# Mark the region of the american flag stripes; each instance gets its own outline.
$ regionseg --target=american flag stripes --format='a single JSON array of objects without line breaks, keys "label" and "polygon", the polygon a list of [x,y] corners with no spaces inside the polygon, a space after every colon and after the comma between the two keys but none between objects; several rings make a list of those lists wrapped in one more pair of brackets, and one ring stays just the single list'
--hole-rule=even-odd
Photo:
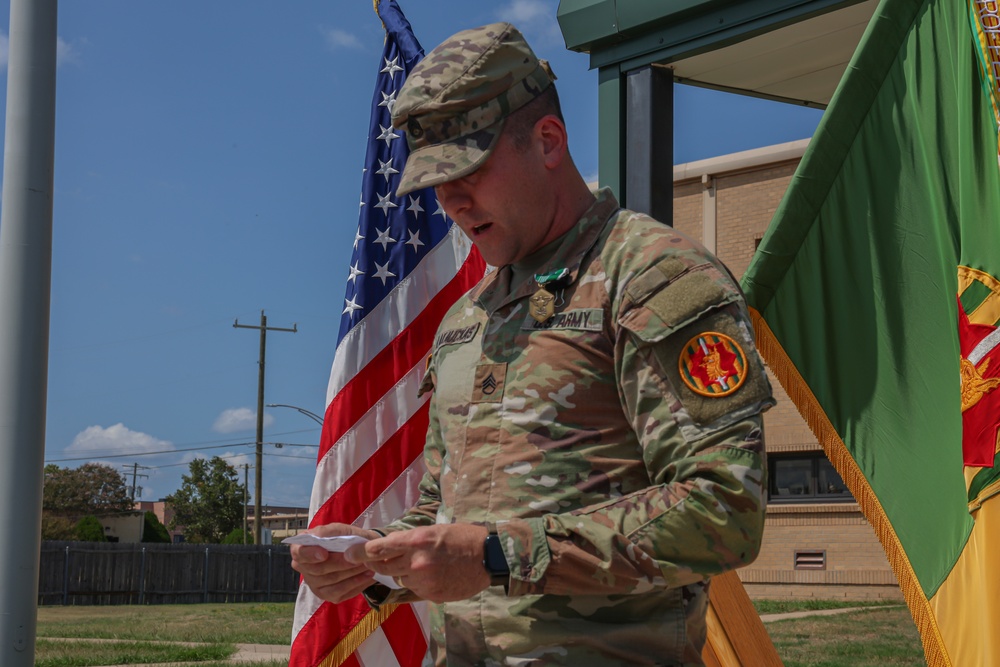
[{"label": "american flag stripes", "polygon": [[[328,392],[326,410],[310,507],[310,527],[338,521],[373,528],[390,522],[418,500],[417,485],[424,471],[421,456],[428,420],[427,395],[417,399],[417,391],[438,323],[452,303],[482,278],[486,265],[461,232],[445,215],[430,189],[397,198],[395,193],[408,152],[404,134],[392,128],[389,112],[409,71],[424,54],[395,0],[381,0],[376,6],[387,33],[375,87],[361,195],[361,207]],[[342,665],[371,667],[419,665],[425,651],[427,634],[421,606],[404,605],[373,614],[360,596],[339,606],[320,601],[303,583],[296,604],[290,667],[309,667]]]}]

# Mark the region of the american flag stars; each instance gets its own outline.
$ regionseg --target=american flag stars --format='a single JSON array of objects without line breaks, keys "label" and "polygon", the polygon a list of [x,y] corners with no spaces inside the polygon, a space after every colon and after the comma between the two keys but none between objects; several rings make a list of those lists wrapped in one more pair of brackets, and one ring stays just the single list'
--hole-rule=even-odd
[{"label": "american flag stars", "polygon": [[392,167],[393,158],[388,159],[390,160],[384,162],[379,159],[380,169],[376,171],[377,175],[383,175],[387,184],[391,176],[400,173],[398,170]]},{"label": "american flag stars", "polygon": [[374,206],[380,209],[388,216],[388,209],[398,207],[398,205],[390,201],[391,193],[387,193],[384,195],[377,195],[380,201]]},{"label": "american flag stars", "polygon": [[387,249],[389,243],[394,243],[398,240],[390,237],[390,228],[387,228],[383,230],[378,230],[378,238],[372,243],[382,246],[383,252]]},{"label": "american flag stars", "polygon": [[405,243],[405,245],[413,246],[412,247],[414,251],[418,251],[419,247],[424,245],[419,238],[419,230],[408,230],[410,237]]},{"label": "american flag stars", "polygon": [[392,91],[390,94],[382,93],[383,99],[379,104],[379,106],[383,106],[387,108],[391,114],[395,101],[396,91]]},{"label": "american flag stars", "polygon": [[359,220],[345,293],[340,333],[341,337],[376,307],[447,236],[451,223],[431,190],[422,190],[398,199],[395,194],[409,151],[402,131],[395,131],[390,116],[405,76],[397,76],[413,63],[405,62],[400,52],[383,59],[372,101],[372,116],[369,127],[369,139],[363,172]]},{"label": "american flag stars", "polygon": [[[373,68],[377,73],[366,134],[367,140],[360,211],[331,372],[310,510],[310,527],[336,522],[368,527],[384,525],[412,503],[423,468],[422,454],[430,397],[416,398],[440,317],[449,305],[482,277],[485,266],[465,236],[447,220],[430,189],[403,197],[395,195],[407,157],[407,142],[388,138],[391,106],[406,75],[424,54],[395,0],[378,0],[374,5],[387,30],[382,55]],[[354,637],[370,620],[368,605],[358,596],[337,606],[320,600],[303,582],[296,604],[290,665],[311,667],[326,664],[341,652],[352,653],[343,663],[407,667],[418,664],[427,646],[425,613],[419,605],[403,605],[355,651]],[[351,220],[334,220],[347,241]]]},{"label": "american flag stars", "polygon": [[382,140],[385,141],[387,147],[394,140],[400,138],[400,136],[394,132],[393,128],[390,123],[389,127],[385,127],[381,125],[379,125],[381,132],[379,136],[378,135],[378,140]]},{"label": "american flag stars", "polygon": [[399,56],[395,56],[391,61],[387,58],[384,58],[385,63],[385,67],[380,70],[380,73],[386,73],[391,81],[394,77],[395,73],[403,71],[403,68],[397,64]]}]

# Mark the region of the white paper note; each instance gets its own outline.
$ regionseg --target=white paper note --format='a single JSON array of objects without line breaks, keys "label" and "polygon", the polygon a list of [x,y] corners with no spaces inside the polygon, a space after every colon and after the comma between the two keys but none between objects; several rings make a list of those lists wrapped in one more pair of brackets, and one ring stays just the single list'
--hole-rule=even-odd
[{"label": "white paper note", "polygon": [[[356,535],[349,535],[322,537],[307,533],[302,533],[281,540],[283,544],[292,544],[318,546],[332,552],[342,553],[352,546],[366,543],[369,539]],[[394,590],[402,588],[390,576],[376,573],[374,577],[376,581]]]}]

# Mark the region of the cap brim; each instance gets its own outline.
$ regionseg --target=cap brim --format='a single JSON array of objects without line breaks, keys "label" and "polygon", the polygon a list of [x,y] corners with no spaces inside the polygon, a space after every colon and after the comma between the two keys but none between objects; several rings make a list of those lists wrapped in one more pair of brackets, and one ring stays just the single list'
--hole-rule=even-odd
[{"label": "cap brim", "polygon": [[471,174],[483,164],[492,152],[501,133],[503,125],[503,120],[489,127],[461,137],[452,142],[445,142],[421,147],[411,152],[406,162],[399,185],[396,190],[396,196],[400,197],[417,190],[438,185]]}]

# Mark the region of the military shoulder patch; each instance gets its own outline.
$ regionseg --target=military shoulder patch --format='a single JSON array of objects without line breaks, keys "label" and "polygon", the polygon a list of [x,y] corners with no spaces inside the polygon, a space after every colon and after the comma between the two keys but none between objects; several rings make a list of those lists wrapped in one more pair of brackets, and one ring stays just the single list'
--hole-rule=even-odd
[{"label": "military shoulder patch", "polygon": [[713,398],[719,398],[730,395],[742,386],[748,375],[747,357],[742,348],[733,338],[718,332],[710,331],[701,333],[688,341],[682,349],[678,359],[678,369],[681,380],[690,389],[698,395]]},{"label": "military shoulder patch", "polygon": [[731,304],[713,312],[657,341],[657,328],[643,329],[656,341],[651,344],[640,338],[649,348],[649,353],[657,362],[678,400],[678,405],[696,428],[684,437],[695,439],[714,429],[721,428],[746,415],[765,410],[774,404],[770,387],[763,364],[754,346],[748,323],[737,305]]}]

